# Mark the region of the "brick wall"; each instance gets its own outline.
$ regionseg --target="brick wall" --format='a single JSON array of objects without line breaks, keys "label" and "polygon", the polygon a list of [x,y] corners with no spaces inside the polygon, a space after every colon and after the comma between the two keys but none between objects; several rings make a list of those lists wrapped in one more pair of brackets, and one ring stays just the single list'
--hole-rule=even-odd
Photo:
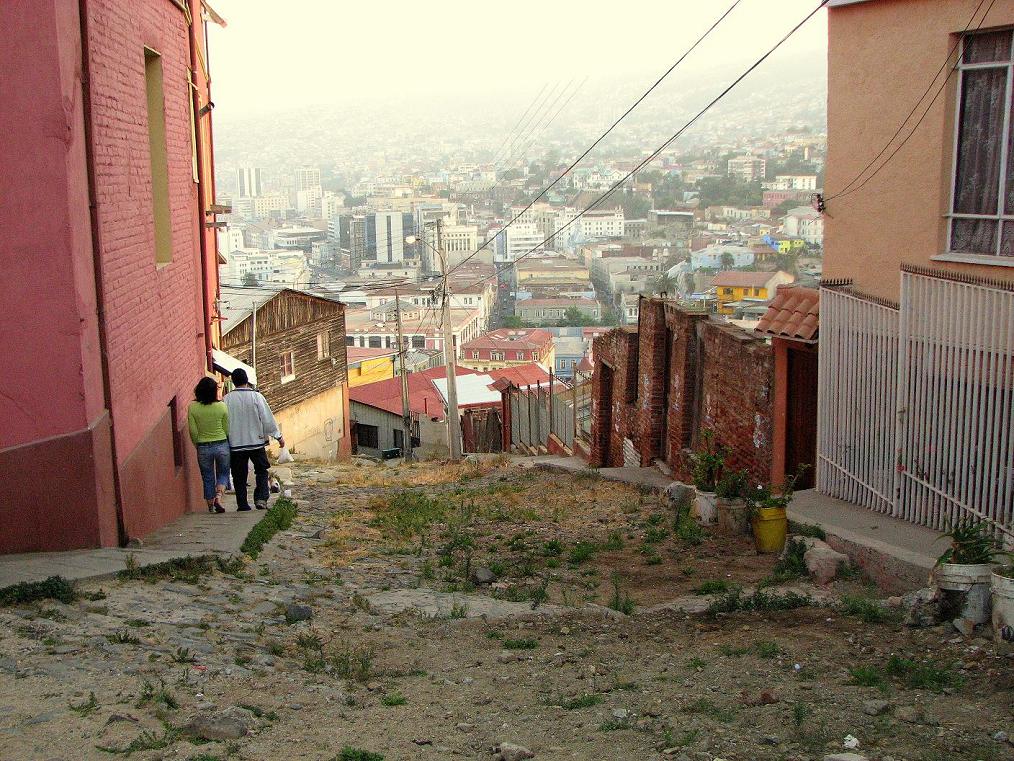
[{"label": "brick wall", "polygon": [[[189,44],[187,22],[180,8],[166,0],[90,0],[87,6],[97,209],[111,390],[116,446],[121,465],[152,432],[173,396],[178,398],[178,414],[184,417],[193,386],[205,368],[204,336],[197,186],[193,178],[190,110],[192,103],[188,82]],[[144,62],[145,46],[157,51],[162,59],[172,241],[172,262],[156,266]]]},{"label": "brick wall", "polygon": [[729,466],[748,470],[753,478],[766,481],[770,473],[773,406],[773,352],[764,340],[733,326],[710,319],[705,315],[679,309],[675,304],[658,299],[642,299],[638,332],[629,328],[615,330],[595,340],[594,351],[596,366],[593,381],[593,418],[591,463],[600,466],[623,466],[623,440],[629,437],[644,467],[659,459],[668,463],[679,480],[690,481],[687,452],[700,445],[701,430],[713,430],[716,442],[729,449]]}]

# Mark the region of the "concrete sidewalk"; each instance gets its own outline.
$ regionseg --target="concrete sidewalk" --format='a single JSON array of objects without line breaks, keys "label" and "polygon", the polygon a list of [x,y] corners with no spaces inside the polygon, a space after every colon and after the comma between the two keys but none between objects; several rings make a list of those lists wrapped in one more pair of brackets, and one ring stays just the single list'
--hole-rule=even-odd
[{"label": "concrete sidewalk", "polygon": [[237,554],[250,529],[264,516],[264,511],[237,512],[231,511],[223,514],[189,513],[148,536],[140,548],[109,548],[69,551],[0,555],[0,588],[18,583],[38,581],[58,575],[70,580],[79,580],[108,578],[125,569],[128,557],[133,556],[140,567],[189,556]]}]

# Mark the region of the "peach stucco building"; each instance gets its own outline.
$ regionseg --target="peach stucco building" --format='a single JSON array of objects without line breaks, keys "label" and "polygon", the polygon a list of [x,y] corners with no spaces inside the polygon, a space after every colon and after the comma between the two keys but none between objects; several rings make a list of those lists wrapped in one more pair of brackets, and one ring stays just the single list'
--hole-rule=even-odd
[{"label": "peach stucco building", "polygon": [[0,107],[3,123],[0,223],[0,271],[4,286],[4,308],[0,314],[0,354],[5,360],[0,386],[0,465],[4,494],[0,504],[0,553],[114,545],[143,536],[192,508],[200,498],[194,450],[186,436],[186,409],[194,384],[210,367],[218,270],[211,204],[214,199],[207,62],[201,0],[22,0],[0,3],[0,26],[8,31],[0,51]]},{"label": "peach stucco building", "polygon": [[1014,543],[1014,121],[1014,2],[969,3],[964,0],[832,0],[828,5],[828,155],[825,186],[825,252],[820,302],[817,450],[817,488],[828,494],[941,531],[958,520],[984,520]]}]

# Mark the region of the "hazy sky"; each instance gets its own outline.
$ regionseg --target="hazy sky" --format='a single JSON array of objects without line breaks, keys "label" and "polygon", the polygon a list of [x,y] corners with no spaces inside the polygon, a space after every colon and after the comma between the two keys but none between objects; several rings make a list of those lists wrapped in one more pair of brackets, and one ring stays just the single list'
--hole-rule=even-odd
[{"label": "hazy sky", "polygon": [[[642,91],[730,6],[733,0],[610,0],[509,0],[505,2],[386,0],[211,0],[213,7],[229,22],[225,29],[210,25],[211,63],[216,117],[240,116],[251,112],[367,98],[393,100],[435,94],[474,93],[530,100],[544,84],[588,77],[590,84],[621,80]],[[819,0],[742,0],[737,8],[672,76],[674,80],[721,65],[750,63],[817,5]],[[780,56],[813,52],[815,65],[822,66],[826,42],[826,18],[823,10],[786,44]]]}]

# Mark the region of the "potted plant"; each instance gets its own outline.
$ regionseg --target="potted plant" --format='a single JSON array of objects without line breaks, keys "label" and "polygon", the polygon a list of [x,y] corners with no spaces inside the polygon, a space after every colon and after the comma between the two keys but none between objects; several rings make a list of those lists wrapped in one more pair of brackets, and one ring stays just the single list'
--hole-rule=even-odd
[{"label": "potted plant", "polygon": [[1010,564],[994,568],[991,577],[992,622],[994,635],[994,643],[1000,652],[1014,651],[1014,554],[1010,554],[1009,558]]},{"label": "potted plant", "polygon": [[960,618],[974,625],[985,623],[990,618],[990,583],[995,561],[1002,553],[988,523],[980,521],[962,520],[941,537],[950,539],[950,546],[938,559],[933,572],[933,579],[937,588],[941,593],[941,610],[945,620]]},{"label": "potted plant", "polygon": [[801,476],[807,466],[802,466],[795,474],[786,478],[780,487],[776,489],[769,484],[758,484],[756,488],[748,490],[745,495],[756,547],[759,553],[779,553],[783,550],[786,540],[788,523],[786,510],[793,497],[795,483]]},{"label": "potted plant", "polygon": [[727,451],[724,447],[715,444],[713,431],[703,430],[701,434],[703,448],[698,451],[690,453],[689,458],[692,479],[697,490],[696,507],[696,517],[702,524],[713,524],[717,517],[716,497],[715,492],[723,473]]},{"label": "potted plant", "polygon": [[744,470],[725,470],[715,487],[717,516],[719,528],[732,533],[745,534],[750,533],[750,515],[745,497],[748,486],[748,473]]}]

